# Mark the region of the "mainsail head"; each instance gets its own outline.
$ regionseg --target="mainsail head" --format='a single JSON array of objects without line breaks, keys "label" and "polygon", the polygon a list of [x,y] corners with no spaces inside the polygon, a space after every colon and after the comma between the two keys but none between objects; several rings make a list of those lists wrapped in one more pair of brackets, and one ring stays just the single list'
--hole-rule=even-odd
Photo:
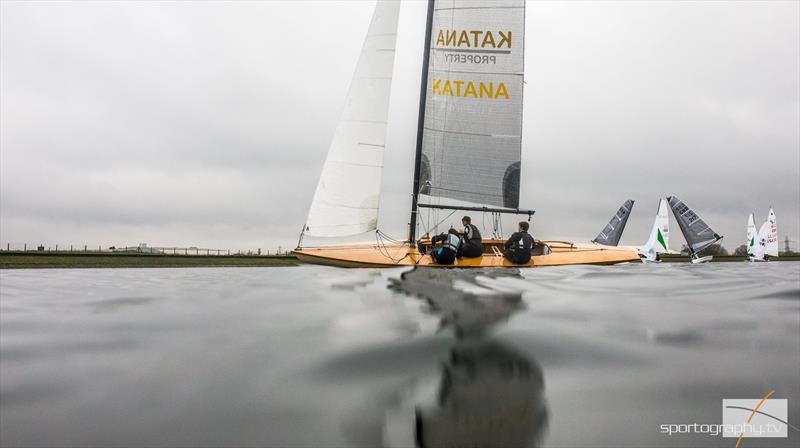
[{"label": "mainsail head", "polygon": [[386,132],[399,12],[399,0],[380,0],[377,4],[365,39],[340,120],[337,126],[309,212],[304,233],[312,236],[329,237],[343,237],[377,229],[378,210]]},{"label": "mainsail head", "polygon": [[629,199],[622,205],[601,232],[591,241],[599,244],[611,246],[617,246],[622,235],[634,203],[634,201]]},{"label": "mainsail head", "polygon": [[525,0],[436,0],[432,22],[422,152],[420,163],[420,185],[431,184],[420,193],[435,198],[446,198],[464,202],[517,209],[519,205],[524,55]]},{"label": "mainsail head", "polygon": [[690,208],[675,196],[667,197],[671,209],[692,254],[696,253],[716,242],[723,238],[715,232]]}]

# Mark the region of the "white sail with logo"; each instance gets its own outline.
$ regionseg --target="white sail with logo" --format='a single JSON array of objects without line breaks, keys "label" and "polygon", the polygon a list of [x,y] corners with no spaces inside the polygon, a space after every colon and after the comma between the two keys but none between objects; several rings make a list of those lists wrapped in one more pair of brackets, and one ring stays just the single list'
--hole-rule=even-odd
[{"label": "white sail with logo", "polygon": [[639,249],[639,253],[643,260],[648,261],[658,261],[657,255],[663,253],[669,253],[669,222],[668,207],[666,199],[660,199],[656,216],[650,236],[644,246]]},{"label": "white sail with logo", "polygon": [[516,209],[519,205],[519,194],[523,92],[525,0],[437,0],[432,19],[429,66],[427,76],[427,91],[420,171],[421,203],[441,203],[441,198],[449,199],[449,203],[472,203]]},{"label": "white sail with logo", "polygon": [[776,217],[772,208],[770,208],[767,221],[762,224],[757,235],[755,247],[752,259],[759,261],[765,260],[767,256],[778,257],[778,241]]},{"label": "white sail with logo", "polygon": [[766,238],[765,247],[765,254],[774,257],[779,257],[778,231],[775,214],[772,208],[770,208],[767,221],[764,223],[767,227],[765,234]]},{"label": "white sail with logo", "polygon": [[376,229],[386,133],[399,12],[399,1],[382,1],[377,2],[340,119],[334,134],[309,212],[303,234],[322,237],[340,237],[358,234]]}]

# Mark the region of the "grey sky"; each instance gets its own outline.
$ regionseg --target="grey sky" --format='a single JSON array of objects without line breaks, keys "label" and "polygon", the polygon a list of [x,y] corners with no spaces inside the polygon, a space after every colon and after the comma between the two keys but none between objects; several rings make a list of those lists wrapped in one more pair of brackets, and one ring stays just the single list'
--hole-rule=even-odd
[{"label": "grey sky", "polygon": [[[298,239],[375,2],[289,2],[107,2],[1,2],[0,21],[0,243],[120,245],[140,243],[218,248],[292,247]],[[659,196],[676,194],[693,208],[734,247],[742,243],[747,214],[753,210],[761,222],[772,203],[778,216],[780,239],[800,240],[800,3],[796,2],[527,2],[526,77],[521,206],[536,208],[535,236],[587,240],[595,236],[625,198],[637,200],[621,244],[638,244],[647,238]],[[380,227],[392,236],[404,236],[410,198],[425,2],[403,2],[387,145]],[[675,248],[682,240],[675,231]]]}]

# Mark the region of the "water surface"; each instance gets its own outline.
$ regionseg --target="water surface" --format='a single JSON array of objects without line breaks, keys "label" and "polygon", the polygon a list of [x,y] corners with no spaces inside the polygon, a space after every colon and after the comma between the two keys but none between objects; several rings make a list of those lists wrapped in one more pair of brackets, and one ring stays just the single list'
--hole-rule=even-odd
[{"label": "water surface", "polygon": [[[789,423],[797,427],[800,406],[800,263],[720,263],[693,266],[688,264],[559,267],[500,271],[415,271],[401,278],[410,269],[354,270],[309,266],[268,268],[25,270],[0,272],[0,441],[3,446],[267,446],[271,447],[348,446],[626,446],[635,447],[708,446],[733,447],[737,439],[701,434],[661,434],[660,424],[721,423],[723,398],[760,398],[773,389],[775,398],[788,398]],[[800,434],[789,428],[789,439],[744,439],[742,446],[797,446]]]}]

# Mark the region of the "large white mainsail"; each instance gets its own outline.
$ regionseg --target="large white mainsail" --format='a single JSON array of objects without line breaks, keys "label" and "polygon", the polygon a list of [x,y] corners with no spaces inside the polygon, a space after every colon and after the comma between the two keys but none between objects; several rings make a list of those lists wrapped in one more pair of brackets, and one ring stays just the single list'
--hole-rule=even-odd
[{"label": "large white mainsail", "polygon": [[518,209],[519,195],[523,94],[525,0],[437,0],[432,19],[426,102],[419,184],[424,186],[421,191],[427,203],[442,198],[469,203]]},{"label": "large white mainsail", "polygon": [[668,207],[666,199],[660,199],[658,209],[650,236],[644,246],[639,249],[639,253],[642,258],[647,261],[655,261],[658,259],[657,255],[663,253],[669,253],[669,222]]},{"label": "large white mainsail", "polygon": [[390,95],[400,4],[399,0],[379,0],[375,8],[341,116],[328,152],[309,212],[304,230],[305,234],[322,237],[338,237],[354,235],[376,229]]}]

